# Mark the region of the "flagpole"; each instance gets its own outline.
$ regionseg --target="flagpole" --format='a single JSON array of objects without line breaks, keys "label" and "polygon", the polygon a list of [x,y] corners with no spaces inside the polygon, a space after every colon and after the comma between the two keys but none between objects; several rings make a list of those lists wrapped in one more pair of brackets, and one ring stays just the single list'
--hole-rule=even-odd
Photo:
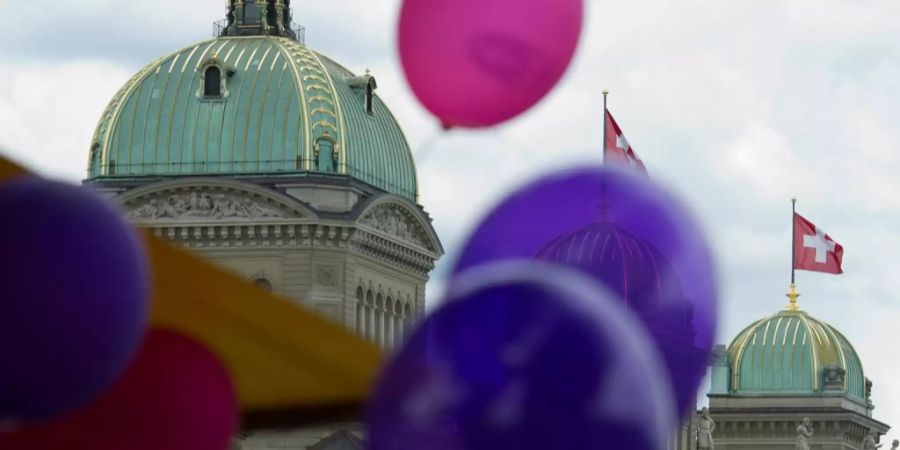
[{"label": "flagpole", "polygon": [[606,164],[606,159],[607,133],[607,114],[608,116],[607,107],[607,97],[609,93],[605,88],[602,92],[603,98],[603,130],[602,153],[603,163]]},{"label": "flagpole", "polygon": [[789,299],[789,303],[787,306],[787,310],[798,311],[797,298],[800,294],[797,292],[795,283],[796,261],[796,197],[791,197],[792,211],[791,221],[792,225],[791,268],[791,280],[789,292],[786,294]]},{"label": "flagpole", "polygon": [[795,277],[796,255],[795,248],[796,250],[796,222],[795,218],[796,212],[796,197],[791,197],[792,209],[792,213],[791,217],[792,225],[792,244],[791,251],[792,255],[791,270],[791,286],[795,285]]}]

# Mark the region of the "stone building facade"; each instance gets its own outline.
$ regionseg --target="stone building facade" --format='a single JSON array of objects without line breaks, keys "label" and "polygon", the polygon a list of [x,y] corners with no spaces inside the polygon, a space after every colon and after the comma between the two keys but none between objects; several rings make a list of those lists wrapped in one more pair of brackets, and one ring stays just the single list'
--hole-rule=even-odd
[{"label": "stone building facade", "polygon": [[[86,184],[106,193],[124,206],[133,222],[228,269],[260,286],[312,309],[388,349],[397,345],[425,310],[425,289],[429,274],[443,251],[428,214],[418,202],[418,186],[412,153],[398,123],[376,93],[377,83],[372,74],[357,75],[302,43],[303,32],[291,23],[290,0],[231,0],[226,20],[217,24],[215,37],[167,54],[143,68],[117,92],[102,115],[90,147]],[[296,449],[358,448],[359,435],[353,423],[310,430],[284,430],[244,435],[238,445],[247,450],[269,448]]]}]

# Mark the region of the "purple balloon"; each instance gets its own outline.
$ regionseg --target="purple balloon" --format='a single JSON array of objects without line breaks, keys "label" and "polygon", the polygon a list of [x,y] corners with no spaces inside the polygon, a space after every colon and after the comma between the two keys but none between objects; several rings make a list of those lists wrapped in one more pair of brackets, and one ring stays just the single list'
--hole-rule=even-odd
[{"label": "purple balloon", "polygon": [[717,313],[717,287],[713,261],[704,236],[694,219],[676,198],[648,178],[613,168],[593,165],[555,173],[524,186],[497,205],[477,227],[465,245],[451,276],[473,267],[499,260],[518,259],[536,259],[577,269],[592,276],[620,296],[639,317],[655,342],[667,365],[679,414],[684,415],[693,407],[699,385],[705,374],[714,339]]},{"label": "purple balloon", "polygon": [[406,77],[414,93],[425,107],[441,120],[445,127],[484,127],[503,122],[527,110],[546,95],[557,83],[571,62],[581,33],[584,0],[405,0],[400,14],[398,38],[400,55]]},{"label": "purple balloon", "polygon": [[0,411],[0,422],[32,422],[50,418],[83,405],[115,381],[136,351],[145,330],[148,312],[148,265],[144,249],[135,231],[116,208],[98,194],[86,188],[27,177],[0,183],[0,254],[4,263],[0,276],[3,294],[0,298]]},{"label": "purple balloon", "polygon": [[661,450],[675,428],[671,390],[663,382],[665,370],[648,336],[634,318],[606,289],[577,271],[527,262],[506,262],[474,269],[456,280],[442,306],[425,320],[389,363],[375,387],[367,413],[369,450],[390,450],[599,449]]}]

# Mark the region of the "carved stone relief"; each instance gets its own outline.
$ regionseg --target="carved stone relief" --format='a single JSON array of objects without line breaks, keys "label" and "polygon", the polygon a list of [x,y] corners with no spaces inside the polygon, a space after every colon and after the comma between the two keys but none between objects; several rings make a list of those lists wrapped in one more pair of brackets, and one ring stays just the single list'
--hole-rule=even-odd
[{"label": "carved stone relief", "polygon": [[288,217],[289,213],[261,198],[254,198],[247,194],[232,191],[226,192],[209,188],[199,188],[188,192],[160,193],[139,198],[130,202],[127,206],[130,211],[129,218],[137,220],[172,219],[179,220],[202,219],[246,219],[279,218]]},{"label": "carved stone relief", "polygon": [[430,240],[417,222],[401,206],[392,204],[385,204],[377,207],[361,219],[360,223],[371,227],[405,241],[433,250]]}]

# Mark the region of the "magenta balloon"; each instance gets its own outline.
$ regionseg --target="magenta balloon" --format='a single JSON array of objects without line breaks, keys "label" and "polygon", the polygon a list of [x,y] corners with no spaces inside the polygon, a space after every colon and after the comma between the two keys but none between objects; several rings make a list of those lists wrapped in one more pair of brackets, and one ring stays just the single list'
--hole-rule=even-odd
[{"label": "magenta balloon", "polygon": [[413,91],[426,108],[439,118],[446,127],[485,127],[503,122],[527,110],[547,94],[559,80],[572,60],[582,28],[583,0],[404,0],[399,23],[399,51],[406,77]]}]

